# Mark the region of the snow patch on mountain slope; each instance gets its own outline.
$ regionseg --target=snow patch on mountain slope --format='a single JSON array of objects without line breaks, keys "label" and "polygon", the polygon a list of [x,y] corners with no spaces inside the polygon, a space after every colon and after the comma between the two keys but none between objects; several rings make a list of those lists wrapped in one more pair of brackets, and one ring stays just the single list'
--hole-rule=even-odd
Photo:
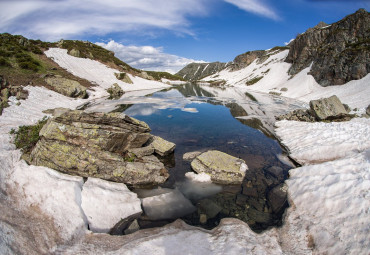
[{"label": "snow patch on mountain slope", "polygon": [[[323,87],[319,85],[311,75],[309,75],[310,67],[303,70],[299,73],[292,77],[287,74],[291,64],[284,62],[290,50],[286,50],[272,55],[261,64],[258,58],[248,66],[238,71],[230,71],[230,69],[225,69],[213,75],[207,77],[203,79],[204,81],[219,80],[226,80],[227,85],[244,88],[253,91],[257,91],[267,93],[272,92],[279,93],[283,96],[298,99],[308,103],[310,100],[337,95],[343,103],[347,104],[352,108],[366,108],[370,103],[370,78],[370,74],[359,80],[353,80],[343,85]],[[264,77],[253,85],[247,86],[246,82],[250,81],[254,78],[259,78]]]},{"label": "snow patch on mountain slope", "polygon": [[115,83],[116,83],[125,91],[131,91],[138,90],[171,87],[161,82],[148,80],[129,74],[128,75],[134,84],[129,84],[117,79],[114,73],[121,73],[117,70],[109,67],[97,61],[84,58],[79,58],[69,55],[66,49],[55,48],[51,48],[45,52],[45,54],[63,68],[74,75],[87,80],[98,85],[98,86],[93,88],[94,91],[90,91],[92,98],[110,95],[105,91]]}]

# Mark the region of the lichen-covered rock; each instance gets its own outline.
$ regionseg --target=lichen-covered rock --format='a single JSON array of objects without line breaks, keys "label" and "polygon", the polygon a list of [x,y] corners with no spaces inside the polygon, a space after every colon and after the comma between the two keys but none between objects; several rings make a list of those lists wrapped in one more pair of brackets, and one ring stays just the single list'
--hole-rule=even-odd
[{"label": "lichen-covered rock", "polygon": [[342,117],[343,116],[347,115],[347,112],[345,108],[337,96],[333,95],[332,97],[315,100],[310,101],[310,108],[312,113],[316,118],[316,119],[320,121],[323,120],[328,120]]},{"label": "lichen-covered rock", "polygon": [[115,75],[117,79],[129,84],[133,84],[132,80],[130,78],[127,73],[115,73]]},{"label": "lichen-covered rock", "polygon": [[158,136],[152,136],[150,144],[154,149],[156,153],[163,157],[168,155],[173,152],[176,146],[174,143],[167,141],[162,138]]},{"label": "lichen-covered rock", "polygon": [[222,184],[241,184],[245,176],[245,172],[248,168],[244,160],[234,157],[222,152],[214,150],[212,150],[201,154],[197,157],[191,162],[191,166],[194,171],[198,173],[205,173],[211,176],[212,182]]},{"label": "lichen-covered rock", "polygon": [[80,55],[81,55],[79,50],[77,49],[73,49],[75,48],[71,49],[68,53],[70,55],[76,57],[80,57]]},{"label": "lichen-covered rock", "polygon": [[[64,110],[58,109],[59,113],[52,119],[50,119],[40,132],[40,140],[31,153],[30,160],[31,164],[46,166],[65,173],[77,175],[85,177],[93,177],[120,182],[132,185],[152,185],[162,183],[168,178],[168,173],[163,164],[154,156],[148,152],[136,155],[129,154],[129,150],[140,149],[150,138],[150,129],[146,123],[127,116],[121,113],[86,113],[82,111],[74,110]],[[154,149],[150,150],[153,154]]]},{"label": "lichen-covered rock", "polygon": [[110,95],[110,99],[119,99],[124,93],[124,92],[120,86],[116,83],[114,83],[111,87],[107,89],[107,91]]},{"label": "lichen-covered rock", "polygon": [[72,97],[87,98],[88,96],[87,92],[85,87],[81,85],[78,81],[72,80],[65,78],[57,76],[53,76],[51,77],[46,77],[45,79],[46,83],[52,87],[55,91],[69,97]]}]

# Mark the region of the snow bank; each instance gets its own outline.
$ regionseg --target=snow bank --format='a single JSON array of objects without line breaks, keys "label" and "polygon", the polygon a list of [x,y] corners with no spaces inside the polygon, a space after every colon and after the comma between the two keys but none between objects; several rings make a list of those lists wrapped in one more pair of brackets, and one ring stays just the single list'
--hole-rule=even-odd
[{"label": "snow bank", "polygon": [[89,178],[83,186],[82,195],[82,208],[88,220],[90,229],[94,232],[103,233],[107,233],[117,223],[121,220],[135,214],[139,214],[142,212],[140,199],[138,199],[136,194],[132,192],[122,183],[115,183],[95,178]]},{"label": "snow bank", "polygon": [[369,211],[370,205],[370,149],[356,155],[320,164],[308,166],[290,170],[290,177],[286,182],[289,188],[289,194],[292,207],[289,208],[285,224],[280,231],[280,236],[284,239],[283,248],[286,253],[295,254],[337,254],[368,254],[370,247],[369,231],[370,215]]},{"label": "snow bank", "polygon": [[[228,85],[266,93],[272,92],[281,93],[282,96],[299,99],[305,102],[315,99],[337,95],[342,102],[347,104],[352,108],[366,108],[370,103],[370,85],[370,74],[359,80],[353,80],[343,85],[323,87],[319,85],[311,75],[309,75],[310,67],[303,70],[299,73],[292,77],[287,74],[291,64],[284,62],[284,61],[290,51],[286,50],[276,54],[273,54],[261,64],[258,58],[248,66],[240,70],[231,72],[230,69],[225,69],[213,75],[207,77],[203,79],[204,81],[217,80],[226,80]],[[264,77],[255,84],[250,86],[246,86],[246,82],[257,77]]]},{"label": "snow bank", "polygon": [[337,159],[356,154],[370,148],[370,119],[362,118],[358,118],[345,122],[334,122],[330,123],[318,122],[314,123],[291,121],[281,121],[274,123],[278,127],[276,130],[276,134],[289,149],[293,158],[302,164],[313,164]]},{"label": "snow bank", "polygon": [[166,88],[170,86],[160,82],[152,81],[133,76],[134,75],[128,74],[128,75],[133,82],[133,84],[129,84],[117,79],[114,73],[119,73],[120,71],[109,67],[97,61],[89,59],[84,58],[80,58],[74,57],[68,54],[66,49],[55,48],[51,48],[45,52],[45,54],[63,68],[74,75],[87,80],[98,85],[98,87],[94,87],[95,92],[91,92],[93,96],[91,98],[98,97],[107,96],[109,95],[105,90],[112,86],[115,82],[125,91],[141,90],[145,89],[162,88]]}]

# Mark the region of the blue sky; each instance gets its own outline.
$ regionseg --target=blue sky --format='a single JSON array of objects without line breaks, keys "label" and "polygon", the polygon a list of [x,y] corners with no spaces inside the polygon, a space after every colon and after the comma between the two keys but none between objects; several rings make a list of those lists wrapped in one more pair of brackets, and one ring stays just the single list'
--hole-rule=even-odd
[{"label": "blue sky", "polygon": [[332,23],[337,21],[361,8],[370,9],[370,0],[219,0],[34,0],[0,0],[0,32],[6,32],[23,35],[29,38],[51,41],[56,41],[62,38],[67,39],[90,40],[116,52],[116,56],[137,68],[155,70],[163,70],[175,72],[188,63],[194,61],[219,61],[223,62],[232,61],[236,55],[252,50],[266,49],[279,45],[283,45],[298,34],[315,25],[320,21]]}]

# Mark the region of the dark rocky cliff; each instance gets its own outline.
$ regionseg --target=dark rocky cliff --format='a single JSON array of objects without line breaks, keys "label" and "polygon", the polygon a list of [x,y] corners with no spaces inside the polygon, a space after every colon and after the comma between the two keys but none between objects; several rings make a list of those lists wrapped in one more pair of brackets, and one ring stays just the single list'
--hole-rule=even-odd
[{"label": "dark rocky cliff", "polygon": [[196,81],[213,74],[223,69],[228,66],[228,63],[214,62],[210,63],[193,63],[189,64],[182,69],[177,73],[175,74],[186,80],[191,81]]},{"label": "dark rocky cliff", "polygon": [[360,79],[367,75],[370,71],[370,15],[366,10],[361,9],[354,13],[331,25],[327,25],[321,22],[316,27],[308,29],[306,32],[298,36],[290,45],[290,51],[285,61],[292,64],[288,74],[294,75],[301,71],[312,64],[310,73],[320,85],[325,86],[336,85],[340,85],[352,80]]}]

